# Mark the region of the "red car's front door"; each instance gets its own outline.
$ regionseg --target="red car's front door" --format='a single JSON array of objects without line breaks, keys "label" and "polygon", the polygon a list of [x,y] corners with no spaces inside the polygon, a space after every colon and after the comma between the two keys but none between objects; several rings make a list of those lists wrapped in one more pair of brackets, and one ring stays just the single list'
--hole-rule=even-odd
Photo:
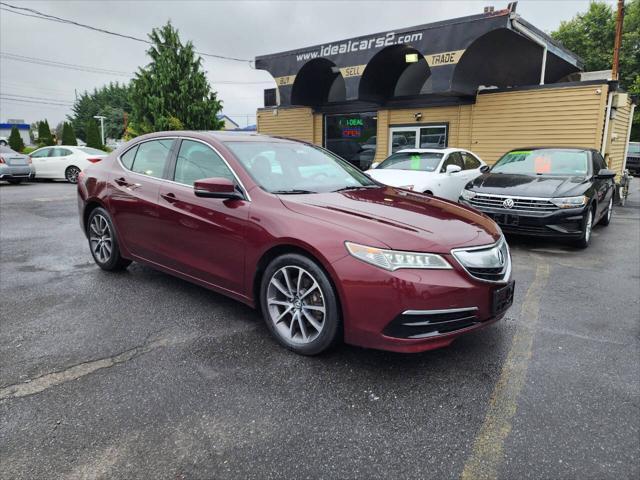
[{"label": "red car's front door", "polygon": [[235,181],[235,177],[227,165],[214,150],[202,142],[186,139],[181,142],[175,164],[173,183],[165,182],[160,188],[158,205],[164,239],[158,250],[164,265],[187,275],[229,291],[243,293],[244,283],[245,231],[250,208],[250,202],[238,199],[201,198],[196,196],[193,189],[194,181],[205,178],[221,177],[230,179]]}]

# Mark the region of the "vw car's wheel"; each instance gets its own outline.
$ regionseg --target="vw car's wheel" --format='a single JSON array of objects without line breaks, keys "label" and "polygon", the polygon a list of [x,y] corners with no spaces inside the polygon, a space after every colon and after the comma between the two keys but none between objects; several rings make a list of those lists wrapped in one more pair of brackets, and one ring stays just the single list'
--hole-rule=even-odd
[{"label": "vw car's wheel", "polygon": [[268,266],[262,279],[260,294],[261,309],[268,327],[276,339],[284,346],[300,354],[309,355],[318,354],[332,346],[337,339],[340,331],[340,318],[336,294],[326,274],[315,262],[304,256],[297,254],[285,254],[273,260]]},{"label": "vw car's wheel", "polygon": [[74,166],[69,166],[65,171],[65,177],[67,181],[74,184],[77,183],[79,172],[80,174],[80,170],[78,167]]},{"label": "vw car's wheel", "polygon": [[613,195],[608,204],[606,213],[605,214],[600,221],[599,224],[603,226],[608,226],[610,222],[612,217],[613,205]]},{"label": "vw car's wheel", "polygon": [[90,250],[96,264],[101,268],[108,271],[115,271],[124,269],[132,262],[121,256],[114,228],[108,213],[100,207],[93,210],[88,218],[87,228]]},{"label": "vw car's wheel", "polygon": [[590,208],[585,214],[583,221],[582,234],[581,239],[577,240],[576,245],[580,248],[587,248],[590,242],[593,224],[593,218],[595,212],[593,208]]}]

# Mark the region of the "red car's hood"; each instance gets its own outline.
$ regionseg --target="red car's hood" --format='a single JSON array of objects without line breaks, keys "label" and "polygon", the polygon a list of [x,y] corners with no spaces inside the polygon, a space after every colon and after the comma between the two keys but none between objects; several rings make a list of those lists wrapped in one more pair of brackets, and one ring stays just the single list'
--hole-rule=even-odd
[{"label": "red car's hood", "polygon": [[372,239],[372,243],[381,242],[392,249],[425,252],[448,253],[452,248],[490,244],[498,240],[501,234],[500,230],[492,220],[463,206],[436,198],[390,187],[382,187],[377,189],[363,189],[334,193],[325,193],[305,195],[284,195],[280,197],[284,205],[290,210],[356,231]]}]

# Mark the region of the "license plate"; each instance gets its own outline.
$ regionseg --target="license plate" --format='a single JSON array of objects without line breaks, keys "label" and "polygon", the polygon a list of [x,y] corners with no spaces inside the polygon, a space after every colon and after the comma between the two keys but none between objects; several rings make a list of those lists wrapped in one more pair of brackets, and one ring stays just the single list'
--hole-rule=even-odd
[{"label": "license plate", "polygon": [[22,158],[8,158],[7,160],[9,165],[25,165],[28,163]]},{"label": "license plate", "polygon": [[494,214],[493,217],[496,222],[500,225],[511,226],[515,226],[519,225],[519,216],[510,214]]},{"label": "license plate", "polygon": [[492,306],[493,314],[496,315],[502,313],[512,305],[513,301],[515,281],[511,281],[505,286],[494,290],[493,295],[493,308]]}]

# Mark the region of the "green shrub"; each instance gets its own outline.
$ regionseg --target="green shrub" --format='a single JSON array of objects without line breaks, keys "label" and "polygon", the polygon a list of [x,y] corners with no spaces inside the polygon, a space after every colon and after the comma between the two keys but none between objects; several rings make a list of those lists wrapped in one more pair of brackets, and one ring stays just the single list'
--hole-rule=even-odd
[{"label": "green shrub", "polygon": [[14,125],[11,130],[10,137],[9,135],[8,141],[9,145],[14,151],[18,152],[22,152],[25,147],[24,143],[18,129],[16,125]]}]

